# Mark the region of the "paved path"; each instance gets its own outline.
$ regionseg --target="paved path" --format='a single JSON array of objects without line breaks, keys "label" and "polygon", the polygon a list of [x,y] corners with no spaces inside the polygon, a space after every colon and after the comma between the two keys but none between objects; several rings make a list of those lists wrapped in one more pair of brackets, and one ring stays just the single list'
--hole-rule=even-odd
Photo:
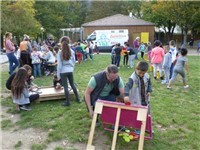
[{"label": "paved path", "polygon": [[7,58],[6,54],[0,54],[0,64],[8,62],[8,58]]}]

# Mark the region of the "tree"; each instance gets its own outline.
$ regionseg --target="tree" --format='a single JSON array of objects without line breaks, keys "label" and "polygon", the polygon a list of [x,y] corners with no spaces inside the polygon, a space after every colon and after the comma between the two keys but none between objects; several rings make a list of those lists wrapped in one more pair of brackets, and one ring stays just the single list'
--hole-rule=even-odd
[{"label": "tree", "polygon": [[158,2],[153,2],[143,3],[142,8],[143,15],[142,18],[144,19],[152,22],[155,23],[156,27],[161,28],[163,29],[166,35],[167,41],[171,40],[173,37],[173,33],[176,26],[176,22],[174,21],[172,16],[174,15],[172,10],[173,2],[168,1],[162,2],[164,1],[160,1]]},{"label": "tree", "polygon": [[107,1],[103,0],[105,1],[92,1],[89,6],[90,6],[89,9],[85,22],[88,22],[103,18],[109,16],[117,14],[121,14],[128,15],[130,11],[131,12],[137,17],[140,17],[140,13],[139,15],[140,10],[140,6],[141,2],[131,1]]},{"label": "tree", "polygon": [[40,29],[40,24],[35,18],[35,11],[33,7],[33,6],[35,2],[34,0],[25,1],[21,0],[16,0],[18,1],[5,1],[1,2],[2,6],[2,14],[1,25],[2,23],[1,29],[3,34],[7,31],[9,31],[13,33],[16,37],[17,39],[17,43],[19,43],[20,37],[24,35],[22,34],[28,34],[31,36],[35,36],[40,32],[39,27]]},{"label": "tree", "polygon": [[[168,41],[172,39],[174,29],[176,25],[180,26],[182,28],[184,36],[183,42],[183,46],[185,47],[187,42],[187,34],[189,30],[198,29],[199,25],[200,27],[199,19],[198,19],[200,15],[200,2],[189,1],[185,1],[181,0],[183,1],[168,1],[162,2],[164,1],[159,1],[149,2],[149,3],[142,6],[143,16],[143,18],[150,21],[155,23],[157,27],[161,27],[164,29],[168,36]],[[168,29],[166,32],[166,28]]]},{"label": "tree", "polygon": [[127,12],[132,12],[133,15],[137,18],[142,18],[142,14],[141,7],[144,3],[145,4],[147,3],[143,1],[127,1],[126,4],[125,9],[129,11]]},{"label": "tree", "polygon": [[174,12],[176,15],[174,19],[178,25],[182,28],[184,37],[182,47],[186,47],[187,43],[187,35],[189,30],[194,30],[196,28],[197,30],[200,25],[199,16],[200,18],[200,2],[192,1],[177,1],[176,4],[176,9],[174,9]]},{"label": "tree", "polygon": [[[86,15],[87,11],[86,3],[82,1],[36,1],[35,8],[37,12],[36,15],[37,20],[41,23],[45,30],[45,33],[48,34],[50,33],[57,37],[57,38],[60,37],[61,32],[60,30],[61,28],[80,27],[84,20]],[[45,8],[44,6],[45,4]]]}]

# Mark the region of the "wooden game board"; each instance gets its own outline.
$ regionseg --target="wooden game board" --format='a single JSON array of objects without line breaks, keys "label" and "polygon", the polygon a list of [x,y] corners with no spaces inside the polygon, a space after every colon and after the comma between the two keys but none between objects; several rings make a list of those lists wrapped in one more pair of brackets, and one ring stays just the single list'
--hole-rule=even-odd
[{"label": "wooden game board", "polygon": [[[64,88],[56,89],[53,87],[40,87],[42,88],[38,91],[41,91],[41,93],[39,93],[40,97],[37,101],[38,102],[43,101],[54,100],[58,100],[65,99],[65,97]],[[71,88],[70,91],[71,92],[69,92],[72,97],[74,94]]]}]

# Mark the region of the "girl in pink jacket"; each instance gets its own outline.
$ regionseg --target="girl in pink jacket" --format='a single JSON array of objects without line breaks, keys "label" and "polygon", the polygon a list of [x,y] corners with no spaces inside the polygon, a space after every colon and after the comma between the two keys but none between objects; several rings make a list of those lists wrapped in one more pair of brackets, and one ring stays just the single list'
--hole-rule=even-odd
[{"label": "girl in pink jacket", "polygon": [[154,43],[155,47],[152,49],[151,56],[151,63],[153,64],[154,70],[154,79],[157,79],[156,75],[157,69],[158,67],[160,75],[160,77],[161,81],[162,79],[162,66],[163,58],[165,54],[164,55],[164,50],[161,46],[160,48],[161,42],[158,40],[157,39]]}]

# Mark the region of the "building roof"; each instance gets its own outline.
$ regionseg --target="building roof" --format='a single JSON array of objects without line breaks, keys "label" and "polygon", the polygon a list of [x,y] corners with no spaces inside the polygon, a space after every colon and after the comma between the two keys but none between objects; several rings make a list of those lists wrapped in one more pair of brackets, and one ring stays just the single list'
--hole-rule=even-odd
[{"label": "building roof", "polygon": [[116,15],[111,16],[96,20],[91,22],[85,23],[82,25],[83,27],[96,26],[148,26],[146,25],[154,26],[154,24],[150,22],[135,18],[120,14],[116,14]]}]

